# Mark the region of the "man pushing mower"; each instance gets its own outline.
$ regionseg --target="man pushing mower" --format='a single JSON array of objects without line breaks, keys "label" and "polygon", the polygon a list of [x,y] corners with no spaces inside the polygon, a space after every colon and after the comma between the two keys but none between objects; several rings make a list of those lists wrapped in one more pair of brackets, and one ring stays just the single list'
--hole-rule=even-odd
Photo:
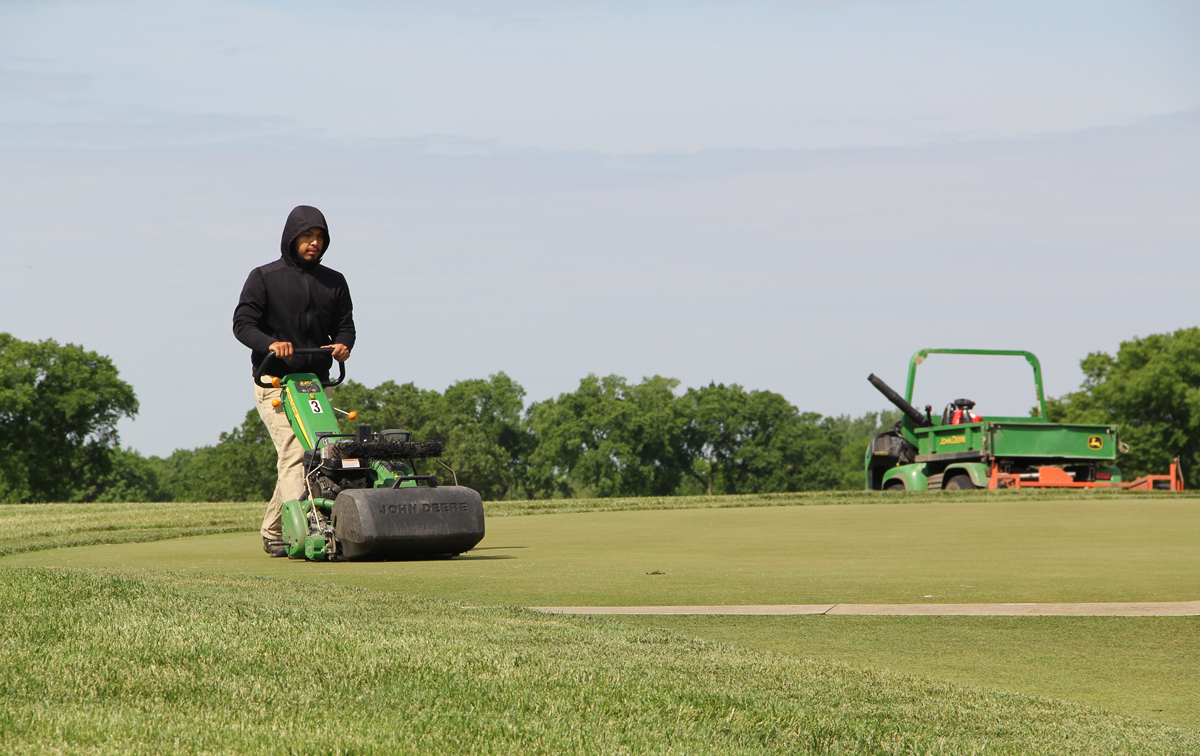
[{"label": "man pushing mower", "polygon": [[[244,285],[233,318],[234,337],[252,350],[252,372],[267,360],[265,374],[276,377],[291,373],[311,373],[328,383],[332,360],[347,361],[355,342],[351,295],[343,275],[322,265],[322,260],[331,240],[324,215],[314,207],[301,205],[290,211],[282,236],[280,259],[252,270]],[[264,388],[256,379],[254,388],[257,410],[269,432],[278,454],[278,479],[261,526],[264,550],[272,557],[286,556],[281,524],[282,506],[287,501],[302,498],[305,492],[304,449],[296,437],[279,400],[282,388]],[[296,354],[296,349],[331,348],[332,354]]]}]

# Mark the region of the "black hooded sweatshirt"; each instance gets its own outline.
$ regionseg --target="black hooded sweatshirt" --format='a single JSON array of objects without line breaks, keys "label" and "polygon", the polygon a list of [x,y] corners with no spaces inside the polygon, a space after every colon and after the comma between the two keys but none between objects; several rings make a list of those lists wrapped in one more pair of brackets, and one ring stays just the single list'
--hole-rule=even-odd
[{"label": "black hooded sweatshirt", "polygon": [[[237,339],[252,350],[252,371],[268,356],[270,345],[277,341],[290,341],[296,348],[317,347],[337,343],[353,348],[355,341],[351,296],[343,275],[320,264],[330,244],[328,226],[322,213],[313,206],[297,206],[289,214],[281,239],[281,259],[252,270],[246,281],[233,317],[233,332]],[[276,376],[299,372],[313,373],[323,380],[328,380],[333,357],[327,355],[297,355],[287,360],[271,358],[264,373]],[[311,263],[302,261],[293,251],[293,243],[304,231],[316,227],[325,229],[326,245],[321,257]]]}]

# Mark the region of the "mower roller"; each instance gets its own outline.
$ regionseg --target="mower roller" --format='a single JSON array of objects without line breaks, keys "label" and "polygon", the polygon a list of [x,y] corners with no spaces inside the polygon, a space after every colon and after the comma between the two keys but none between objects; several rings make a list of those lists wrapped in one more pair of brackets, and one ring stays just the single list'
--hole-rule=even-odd
[{"label": "mower roller", "polygon": [[[1171,464],[1167,475],[1147,475],[1126,482],[1116,464],[1118,453],[1128,449],[1118,438],[1118,425],[1047,423],[1040,361],[1028,351],[952,349],[922,349],[910,359],[906,392],[903,397],[872,373],[867,379],[904,414],[893,430],[874,435],[864,458],[867,490],[923,490],[987,488],[1118,488],[1130,490],[1183,490],[1184,484],[1178,458]],[[932,354],[947,354],[1022,357],[1032,366],[1037,405],[1034,417],[985,417],[974,413],[975,402],[965,398],[952,400],[938,417],[928,405],[923,413],[911,404],[917,368]]]},{"label": "mower roller", "polygon": [[[315,374],[293,373],[264,382],[264,373],[272,353],[255,370],[255,382],[262,387],[283,389],[279,398],[294,433],[305,450],[303,462],[306,490],[300,497],[282,504],[282,532],[288,557],[316,561],[456,556],[476,546],[484,536],[484,515],[480,493],[458,484],[453,470],[439,460],[444,445],[435,441],[410,442],[409,431],[396,429],[373,432],[369,425],[359,424],[353,434],[342,433],[325,390],[345,380],[345,363],[339,363],[339,379],[324,384]],[[415,474],[416,459],[433,459],[449,472],[456,485],[440,485],[436,474]],[[332,348],[297,348],[295,354],[332,354]],[[342,413],[355,420],[354,413]]]}]

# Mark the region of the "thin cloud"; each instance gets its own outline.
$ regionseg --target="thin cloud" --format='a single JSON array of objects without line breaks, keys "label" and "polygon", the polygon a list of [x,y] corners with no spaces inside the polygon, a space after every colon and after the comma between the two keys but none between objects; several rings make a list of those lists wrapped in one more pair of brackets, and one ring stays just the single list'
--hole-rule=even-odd
[{"label": "thin cloud", "polygon": [[87,90],[89,86],[89,77],[80,74],[60,73],[38,73],[0,69],[0,91],[25,95],[46,96],[78,93]]}]

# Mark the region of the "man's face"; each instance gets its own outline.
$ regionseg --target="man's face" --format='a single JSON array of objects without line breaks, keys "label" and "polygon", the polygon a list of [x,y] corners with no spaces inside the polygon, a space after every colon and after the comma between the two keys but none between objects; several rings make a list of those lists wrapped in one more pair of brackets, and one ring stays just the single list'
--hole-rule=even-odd
[{"label": "man's face", "polygon": [[312,262],[320,257],[325,247],[326,241],[324,230],[319,227],[313,227],[303,232],[296,240],[296,253],[299,259],[306,262]]}]

